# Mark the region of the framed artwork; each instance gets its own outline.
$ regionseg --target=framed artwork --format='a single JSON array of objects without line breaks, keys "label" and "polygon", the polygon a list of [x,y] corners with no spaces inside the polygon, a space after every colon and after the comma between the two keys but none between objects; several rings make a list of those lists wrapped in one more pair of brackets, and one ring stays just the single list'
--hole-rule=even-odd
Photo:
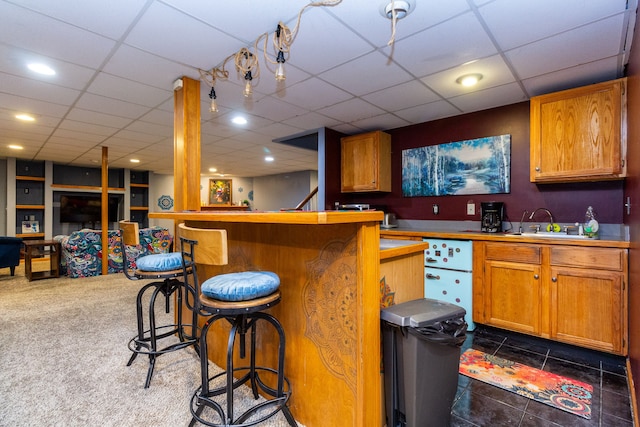
[{"label": "framed artwork", "polygon": [[410,149],[402,151],[402,193],[404,197],[435,196],[475,194],[494,194],[510,192],[510,166],[511,154],[510,150],[511,136],[506,135],[495,136]]},{"label": "framed artwork", "polygon": [[209,205],[232,205],[232,180],[210,179],[209,182]]}]

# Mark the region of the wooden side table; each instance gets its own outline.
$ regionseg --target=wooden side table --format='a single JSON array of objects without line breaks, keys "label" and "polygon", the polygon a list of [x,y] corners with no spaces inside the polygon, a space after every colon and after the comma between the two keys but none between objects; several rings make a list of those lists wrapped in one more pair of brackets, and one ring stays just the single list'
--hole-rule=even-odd
[{"label": "wooden side table", "polygon": [[[59,242],[54,240],[24,240],[23,242],[25,249],[25,274],[28,280],[30,281],[49,278],[58,278],[60,271],[60,255],[61,247]],[[33,272],[32,267],[32,259],[39,254],[39,249],[45,249],[43,248],[50,247],[50,271]]]}]

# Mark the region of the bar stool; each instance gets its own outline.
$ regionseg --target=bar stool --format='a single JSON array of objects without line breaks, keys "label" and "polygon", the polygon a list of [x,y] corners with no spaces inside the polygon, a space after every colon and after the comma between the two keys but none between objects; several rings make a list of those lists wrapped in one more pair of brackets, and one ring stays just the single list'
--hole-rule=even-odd
[{"label": "bar stool", "polygon": [[[262,422],[281,411],[289,424],[293,427],[297,425],[287,405],[291,392],[290,384],[284,374],[285,338],[284,331],[277,318],[263,311],[280,303],[279,278],[275,273],[263,271],[251,271],[216,275],[200,284],[196,267],[185,275],[185,285],[192,286],[197,296],[195,312],[208,318],[203,326],[200,337],[201,385],[192,395],[190,409],[193,417],[189,426],[195,425],[196,421],[208,426],[251,426]],[[227,237],[226,230],[210,229],[196,229],[179,224],[183,261],[185,265],[206,265],[219,266],[228,264]],[[207,334],[214,323],[224,318],[231,326],[227,344],[226,367],[222,373],[209,377],[209,364],[207,352]],[[256,324],[260,321],[274,328],[279,337],[277,369],[256,365]],[[234,411],[234,390],[249,381],[255,400],[259,398],[258,390],[272,398],[252,406],[236,418]],[[246,357],[245,335],[250,332],[250,360],[248,366],[234,367],[234,343],[239,337],[239,351],[241,360]],[[275,388],[266,385],[260,376],[261,372],[277,380]],[[221,377],[225,378],[225,385],[211,389],[211,382]],[[226,409],[212,397],[225,395]],[[234,373],[245,373],[238,379],[234,379]],[[206,407],[212,410],[204,413]]]},{"label": "bar stool", "polygon": [[[130,366],[140,353],[149,356],[149,366],[144,388],[148,388],[153,374],[157,356],[191,346],[198,352],[197,340],[194,326],[198,318],[193,312],[191,324],[183,324],[182,309],[183,292],[189,292],[178,278],[184,277],[184,271],[181,252],[175,252],[146,255],[132,259],[125,248],[130,247],[130,254],[135,252],[140,243],[138,223],[126,221],[119,222],[121,233],[121,248],[123,259],[123,271],[126,277],[131,280],[139,280],[150,279],[154,281],[143,286],[139,291],[136,298],[137,334],[129,341],[128,346],[132,354],[126,366]],[[176,310],[177,324],[156,325],[155,305],[157,297],[162,294],[165,298],[164,305],[166,314],[170,312],[170,296],[177,292]],[[143,303],[147,291],[151,292],[147,313],[148,319],[148,328],[145,327]],[[160,348],[160,342],[164,339],[175,335],[179,338],[177,343],[173,338],[170,344]],[[135,269],[130,268],[131,263],[135,261]],[[190,271],[191,267],[187,266],[185,271]]]}]

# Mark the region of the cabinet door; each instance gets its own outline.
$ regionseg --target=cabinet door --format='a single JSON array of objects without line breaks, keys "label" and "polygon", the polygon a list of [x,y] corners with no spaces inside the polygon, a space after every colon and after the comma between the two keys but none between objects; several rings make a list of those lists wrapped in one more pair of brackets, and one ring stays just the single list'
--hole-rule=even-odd
[{"label": "cabinet door", "polygon": [[391,191],[390,135],[382,132],[371,132],[369,133],[342,138],[341,143],[341,192]]},{"label": "cabinet door", "polygon": [[556,182],[605,180],[623,178],[626,174],[625,160],[626,150],[626,124],[625,79],[608,82],[531,98],[531,152],[530,177],[532,182]]},{"label": "cabinet door", "polygon": [[541,314],[540,305],[541,298],[540,279],[540,265],[498,261],[486,261],[484,271],[484,319],[487,324],[507,329],[536,335],[540,335],[540,318]]},{"label": "cabinet door", "polygon": [[625,306],[623,296],[623,273],[560,267],[551,267],[551,274],[550,310],[551,318],[551,337],[557,340],[599,350],[621,354],[626,354],[626,327]]}]

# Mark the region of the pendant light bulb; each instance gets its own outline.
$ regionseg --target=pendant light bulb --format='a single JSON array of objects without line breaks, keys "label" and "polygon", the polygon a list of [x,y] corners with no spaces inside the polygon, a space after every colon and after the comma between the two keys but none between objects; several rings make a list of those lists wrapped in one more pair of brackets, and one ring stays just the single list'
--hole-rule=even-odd
[{"label": "pendant light bulb", "polygon": [[251,97],[252,95],[252,90],[251,81],[246,81],[245,87],[243,93],[244,96],[247,97]]},{"label": "pendant light bulb", "polygon": [[246,80],[245,87],[243,93],[244,97],[251,97],[252,95],[252,84],[251,86],[252,76],[251,71],[247,71],[245,75],[245,82]]},{"label": "pendant light bulb", "polygon": [[217,98],[214,88],[212,86],[209,96],[211,100],[209,111],[212,113],[215,113],[219,111],[218,108],[216,100]]},{"label": "pendant light bulb", "polygon": [[275,75],[276,81],[280,82],[285,80],[286,78],[284,64],[285,62],[284,55],[283,51],[279,51],[279,52],[277,56],[277,65]]}]

